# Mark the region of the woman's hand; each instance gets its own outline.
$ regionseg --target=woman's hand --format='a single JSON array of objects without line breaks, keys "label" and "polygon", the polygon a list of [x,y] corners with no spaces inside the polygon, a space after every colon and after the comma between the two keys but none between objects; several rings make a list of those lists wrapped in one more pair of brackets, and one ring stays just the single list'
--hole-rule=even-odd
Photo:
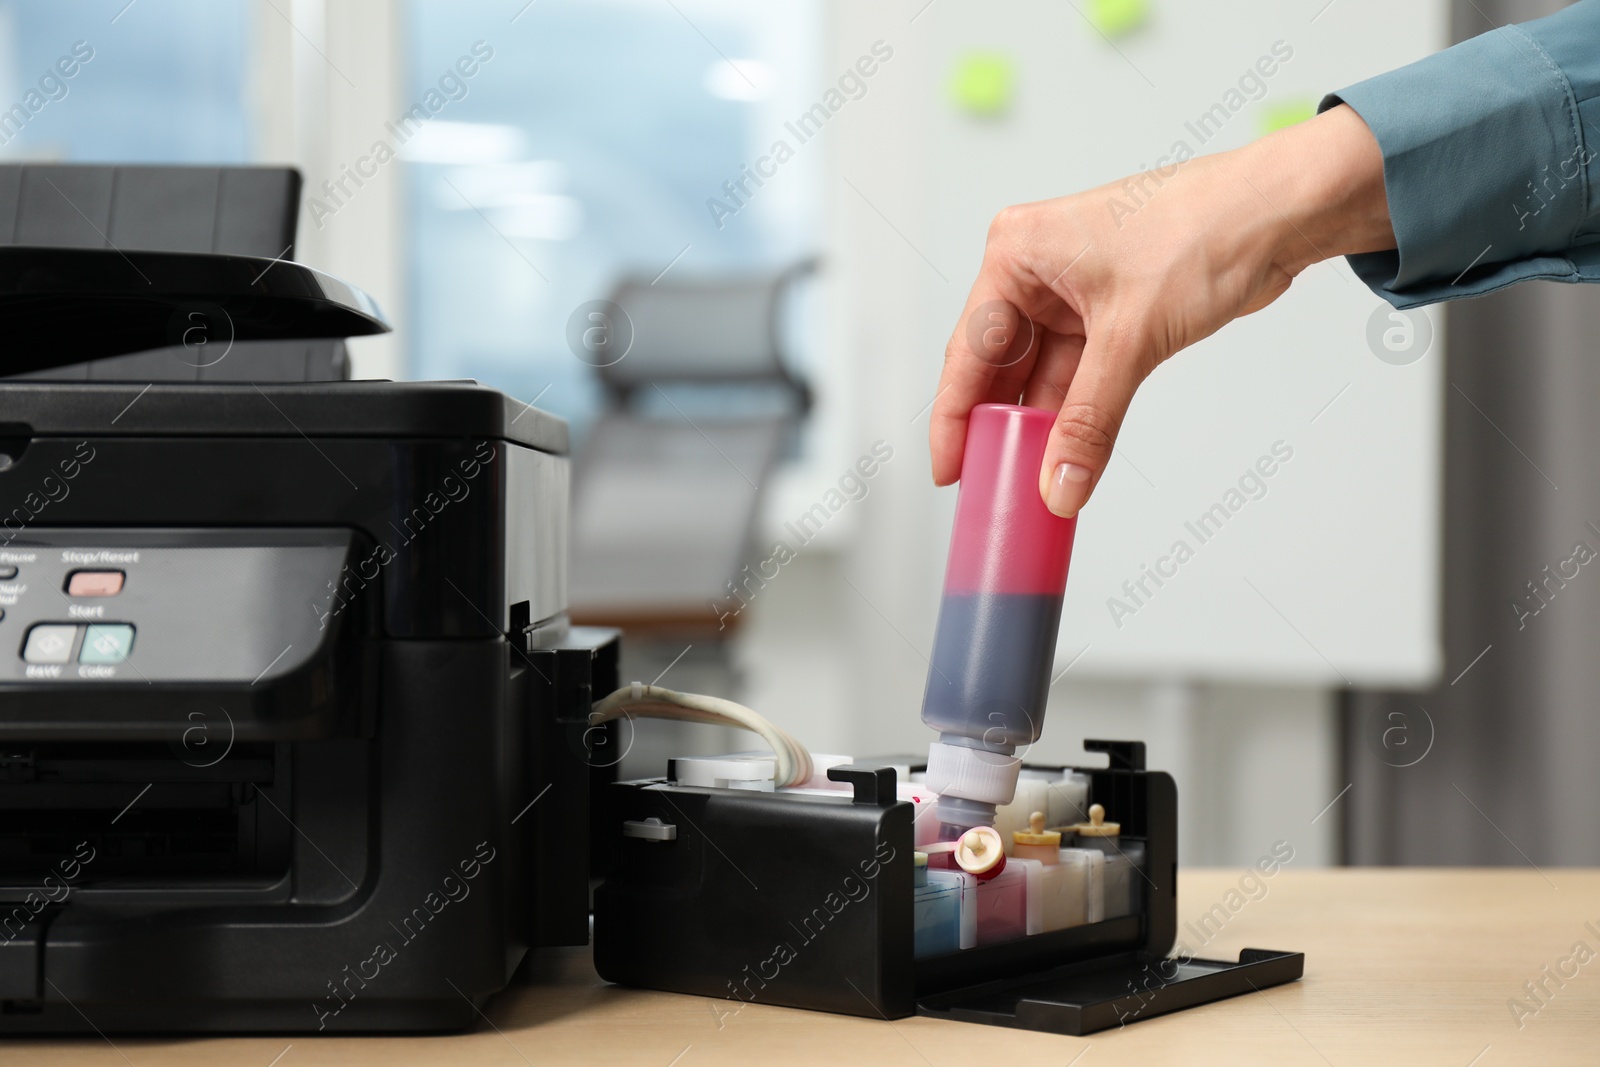
[{"label": "woman's hand", "polygon": [[1040,474],[1040,491],[1052,513],[1071,517],[1083,506],[1104,471],[1136,387],[1166,358],[1278,298],[1303,268],[1331,256],[1395,247],[1384,194],[1382,157],[1375,140],[1355,111],[1341,106],[1235,151],[1195,159],[1073,196],[1006,208],[990,227],[983,263],[947,351],[929,430],[935,483],[943,486],[958,479],[969,411],[980,402],[1019,403],[1059,411]]}]

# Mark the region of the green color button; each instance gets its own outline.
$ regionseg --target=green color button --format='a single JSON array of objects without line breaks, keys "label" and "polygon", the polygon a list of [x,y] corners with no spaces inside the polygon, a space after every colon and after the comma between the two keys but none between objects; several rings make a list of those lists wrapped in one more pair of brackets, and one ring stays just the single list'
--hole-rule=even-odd
[{"label": "green color button", "polygon": [[131,650],[134,639],[134,626],[122,624],[98,624],[88,626],[78,661],[83,664],[118,664],[126,660]]}]

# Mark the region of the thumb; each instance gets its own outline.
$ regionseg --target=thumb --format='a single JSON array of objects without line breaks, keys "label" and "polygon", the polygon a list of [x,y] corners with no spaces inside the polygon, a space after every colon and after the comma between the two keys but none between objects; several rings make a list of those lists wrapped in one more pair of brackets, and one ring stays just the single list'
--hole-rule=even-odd
[{"label": "thumb", "polygon": [[1081,361],[1071,381],[1049,437],[1040,474],[1040,490],[1049,511],[1061,517],[1074,517],[1089,497],[1111,459],[1115,440],[1137,387],[1144,377],[1136,347],[1125,341],[1108,342],[1094,336],[1092,329]]}]

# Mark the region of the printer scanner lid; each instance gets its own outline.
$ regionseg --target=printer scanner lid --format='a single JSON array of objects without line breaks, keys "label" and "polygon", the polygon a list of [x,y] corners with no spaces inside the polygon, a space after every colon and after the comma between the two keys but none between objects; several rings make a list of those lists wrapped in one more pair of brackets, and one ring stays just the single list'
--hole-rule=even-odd
[{"label": "printer scanner lid", "polygon": [[127,249],[0,246],[0,327],[9,341],[0,357],[0,375],[18,374],[186,343],[190,331],[199,329],[226,341],[342,338],[388,332],[391,327],[370,295],[338,279],[297,262],[253,256]]},{"label": "printer scanner lid", "polygon": [[[0,353],[0,378],[187,343],[192,330],[206,330],[206,342],[343,338],[388,332],[391,328],[374,300],[358,288],[301,263],[259,256],[107,248],[0,246],[0,333],[8,341]],[[255,436],[294,432],[312,436],[493,437],[559,455],[569,451],[565,421],[474,382],[329,382],[258,385],[250,389],[203,383],[5,382],[0,428],[22,426],[35,435],[154,434],[168,436]]]}]

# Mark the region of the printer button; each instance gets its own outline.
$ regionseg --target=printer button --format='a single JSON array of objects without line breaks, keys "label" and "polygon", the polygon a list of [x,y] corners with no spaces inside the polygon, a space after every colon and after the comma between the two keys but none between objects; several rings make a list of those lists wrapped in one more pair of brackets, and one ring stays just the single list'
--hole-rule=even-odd
[{"label": "printer button", "polygon": [[78,661],[83,664],[119,664],[126,660],[132,647],[134,639],[134,627],[126,624],[96,624],[88,626]]},{"label": "printer button", "polygon": [[114,596],[122,591],[125,576],[123,571],[78,570],[69,575],[66,590],[69,596],[82,597],[105,597]]},{"label": "printer button", "polygon": [[0,580],[7,580],[16,578],[18,574],[18,568],[14,565],[4,564],[0,564]]},{"label": "printer button", "polygon": [[64,664],[69,662],[78,627],[71,625],[45,625],[35,625],[29,632],[24,650],[24,658],[27,663],[48,664]]}]

